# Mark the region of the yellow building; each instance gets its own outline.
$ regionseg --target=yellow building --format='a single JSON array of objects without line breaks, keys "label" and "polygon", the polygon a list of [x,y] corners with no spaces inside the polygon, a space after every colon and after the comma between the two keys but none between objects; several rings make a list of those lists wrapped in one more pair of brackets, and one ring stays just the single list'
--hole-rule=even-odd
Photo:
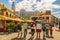
[{"label": "yellow building", "polygon": [[1,3],[0,4],[0,15],[3,15],[8,17],[12,17],[13,19],[14,13],[13,11],[9,9]]},{"label": "yellow building", "polygon": [[21,17],[17,17],[19,16],[17,15],[13,12],[14,11],[8,8],[4,5],[1,3],[0,4],[0,15],[1,15],[8,19],[10,18],[11,19],[19,18]]},{"label": "yellow building", "polygon": [[9,22],[15,22],[15,23],[20,21],[20,22],[24,20],[18,19],[20,18],[16,15],[15,14],[14,12],[1,3],[0,4],[0,31],[2,31],[6,30],[6,23]]},{"label": "yellow building", "polygon": [[51,12],[52,11],[48,10],[47,11],[43,13],[44,12],[36,12],[34,16],[33,14],[30,18],[31,19],[35,19],[33,18],[38,19],[40,20],[41,19],[45,20],[49,23],[52,23],[53,17],[51,14]]}]

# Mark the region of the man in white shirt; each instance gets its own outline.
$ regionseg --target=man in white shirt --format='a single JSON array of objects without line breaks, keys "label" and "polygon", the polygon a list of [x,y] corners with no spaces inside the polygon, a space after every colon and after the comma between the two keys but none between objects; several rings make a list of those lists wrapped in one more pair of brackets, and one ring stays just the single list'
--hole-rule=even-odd
[{"label": "man in white shirt", "polygon": [[27,30],[28,24],[27,23],[23,23],[24,33],[24,40],[26,40]]}]

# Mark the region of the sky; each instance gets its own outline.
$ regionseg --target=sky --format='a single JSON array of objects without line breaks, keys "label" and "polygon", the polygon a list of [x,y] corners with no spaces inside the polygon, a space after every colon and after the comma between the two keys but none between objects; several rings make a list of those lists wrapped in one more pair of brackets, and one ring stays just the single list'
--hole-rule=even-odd
[{"label": "sky", "polygon": [[15,9],[16,11],[20,11],[21,9],[25,9],[27,11],[40,11],[51,10],[52,11],[52,15],[56,16],[56,17],[60,18],[60,0],[1,0],[0,1],[1,2],[9,8],[11,9],[11,5],[13,1],[15,2]]}]

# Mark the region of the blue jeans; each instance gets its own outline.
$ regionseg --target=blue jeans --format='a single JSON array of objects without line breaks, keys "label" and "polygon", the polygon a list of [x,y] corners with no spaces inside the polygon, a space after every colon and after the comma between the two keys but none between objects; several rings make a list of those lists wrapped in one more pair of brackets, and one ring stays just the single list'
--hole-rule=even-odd
[{"label": "blue jeans", "polygon": [[24,29],[24,38],[26,38],[27,33],[27,29]]}]

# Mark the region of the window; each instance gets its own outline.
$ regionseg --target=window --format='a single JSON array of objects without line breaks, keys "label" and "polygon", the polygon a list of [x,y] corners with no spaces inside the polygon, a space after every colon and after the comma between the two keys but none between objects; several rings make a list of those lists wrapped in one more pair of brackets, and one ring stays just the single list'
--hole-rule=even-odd
[{"label": "window", "polygon": [[49,20],[49,17],[46,17],[47,20]]},{"label": "window", "polygon": [[32,17],[32,20],[37,20],[38,17]]},{"label": "window", "polygon": [[11,13],[10,16],[11,18]]},{"label": "window", "polygon": [[42,17],[43,19],[45,18],[43,17]]},{"label": "window", "polygon": [[8,21],[7,19],[6,23],[8,23],[12,21]]},{"label": "window", "polygon": [[8,16],[8,12],[6,12],[6,16]]},{"label": "window", "polygon": [[40,21],[42,18],[43,17],[39,17]]}]

